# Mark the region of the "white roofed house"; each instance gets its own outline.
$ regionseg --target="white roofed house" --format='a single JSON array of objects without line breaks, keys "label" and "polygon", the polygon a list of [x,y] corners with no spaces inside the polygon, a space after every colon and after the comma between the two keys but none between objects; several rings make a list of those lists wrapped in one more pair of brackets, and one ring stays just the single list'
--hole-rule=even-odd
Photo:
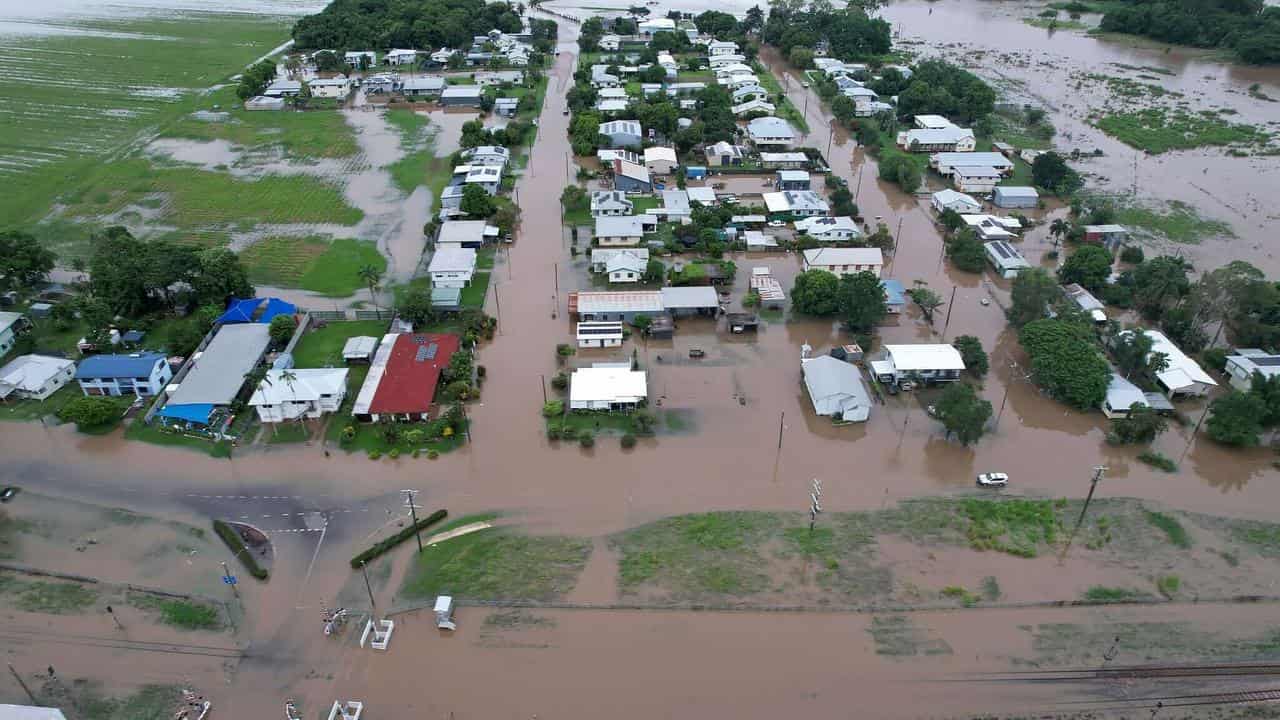
[{"label": "white roofed house", "polygon": [[984,194],[991,193],[1003,177],[1002,172],[991,166],[952,166],[952,176],[956,189],[962,192],[968,192]]},{"label": "white roofed house", "polygon": [[626,338],[623,323],[619,321],[587,321],[577,323],[576,333],[577,347],[582,348],[593,348],[616,347],[620,346]]},{"label": "white roofed house", "polygon": [[476,267],[477,255],[475,249],[449,246],[439,246],[433,255],[429,264],[428,271],[433,287],[456,288],[463,288],[469,285],[473,277]]},{"label": "white roofed house", "polygon": [[593,191],[590,197],[590,212],[593,217],[618,216],[632,215],[634,211],[634,203],[627,197],[625,192],[617,190],[609,190],[605,191]]},{"label": "white roofed house", "polygon": [[797,170],[809,168],[810,160],[806,154],[798,151],[792,152],[760,152],[760,158],[761,166],[767,170],[775,170],[790,169]]},{"label": "white roofed house", "polygon": [[973,152],[976,147],[976,140],[972,129],[950,126],[934,129],[915,129],[899,132],[897,136],[897,145],[910,152]]},{"label": "white roofed house", "polygon": [[344,345],[342,353],[344,361],[348,363],[357,362],[370,362],[378,346],[379,338],[372,336],[354,336],[347,339]]},{"label": "white roofed house", "polygon": [[594,108],[601,113],[607,115],[616,115],[626,112],[628,108],[628,101],[624,99],[599,98]]},{"label": "white roofed house", "polygon": [[614,120],[600,124],[598,133],[608,139],[609,146],[614,148],[631,147],[629,146],[640,147],[643,142],[643,130],[641,124],[634,120]]},{"label": "white roofed house", "polygon": [[708,46],[708,53],[711,57],[725,55],[736,54],[738,50],[738,46],[735,42],[729,41],[712,41]]},{"label": "white roofed house", "polygon": [[940,129],[952,126],[953,124],[950,120],[943,116],[934,114],[914,115],[914,126],[918,129]]},{"label": "white roofed house", "polygon": [[762,195],[769,213],[774,214],[790,214],[797,217],[809,217],[827,215],[831,209],[824,198],[815,191],[784,191],[780,192],[766,193]]},{"label": "white roofed house", "polygon": [[367,67],[375,65],[377,61],[377,56],[375,51],[346,51],[344,54],[344,61],[346,65],[359,69],[363,65]]},{"label": "white roofed house", "polygon": [[508,164],[510,157],[510,149],[500,146],[487,145],[479,146],[461,151],[460,156],[464,163],[472,166],[485,165],[504,167]]},{"label": "white roofed house", "polygon": [[959,380],[965,366],[958,350],[949,344],[909,344],[905,345],[886,345],[883,359],[871,361],[872,371],[878,381],[887,384],[897,384],[908,382],[932,384]]},{"label": "white roofed house", "polygon": [[318,418],[325,414],[338,411],[345,397],[348,370],[344,368],[293,368],[269,370],[247,403],[257,410],[260,420],[265,423],[277,423],[286,421]]},{"label": "white roofed house", "polygon": [[795,141],[795,133],[789,123],[779,118],[770,116],[752,119],[748,124],[747,130],[749,138],[759,147],[788,147]]},{"label": "white roofed house", "polygon": [[610,283],[639,283],[643,277],[647,263],[634,254],[624,251],[616,254],[606,262],[605,272]]},{"label": "white roofed house", "polygon": [[442,247],[446,246],[477,249],[481,247],[488,242],[496,241],[499,234],[499,227],[490,225],[485,220],[451,220],[441,224],[436,240],[436,245]]},{"label": "white roofed house", "polygon": [[733,90],[732,95],[732,100],[734,104],[739,104],[754,99],[767,99],[768,95],[768,91],[760,85],[746,85]]},{"label": "white roofed house", "polygon": [[1104,323],[1108,320],[1105,311],[1105,305],[1094,296],[1086,289],[1076,283],[1063,285],[1062,289],[1065,296],[1079,307],[1083,311],[1089,314],[1095,323]]},{"label": "white roofed house", "polygon": [[652,180],[648,169],[643,165],[629,162],[625,160],[618,159],[613,161],[613,186],[616,191],[646,193],[652,191]]},{"label": "white roofed house", "polygon": [[869,117],[874,113],[873,104],[877,102],[879,98],[878,94],[869,88],[865,87],[852,87],[841,90],[842,94],[854,101],[855,109],[855,115],[861,117]]},{"label": "white roofed house", "polygon": [[820,243],[832,243],[849,242],[860,238],[863,233],[854,220],[849,216],[827,217],[823,216],[799,219],[795,223],[796,231],[807,235]]},{"label": "white roofed house", "polygon": [[989,261],[1000,277],[1007,279],[1011,279],[1024,270],[1031,269],[1031,265],[1014,247],[1004,240],[996,240],[984,243],[984,249]]},{"label": "white roofed house", "polygon": [[[1158,353],[1163,354],[1167,360],[1167,368],[1155,374],[1156,382],[1173,398],[1179,396],[1205,396],[1212,387],[1216,387],[1218,383],[1161,332],[1156,330],[1142,330],[1152,341],[1151,355]],[[1118,338],[1134,331],[1127,330],[1118,334]]]},{"label": "white roofed house", "polygon": [[437,97],[441,95],[447,86],[446,78],[438,76],[419,76],[406,78],[401,82],[400,92],[407,97]]},{"label": "white roofed house", "polygon": [[639,34],[644,36],[649,37],[658,32],[675,32],[676,26],[674,19],[663,17],[656,17],[647,19],[638,23],[637,28]]},{"label": "white roofed house", "polygon": [[634,409],[647,401],[647,377],[645,372],[632,370],[630,363],[600,363],[592,367],[575,370],[571,375],[569,394],[569,408],[575,410],[591,410],[624,411]]},{"label": "white roofed house", "polygon": [[1003,176],[1011,173],[1014,167],[1013,162],[999,152],[940,152],[930,156],[930,166],[944,176],[951,176],[956,166],[984,167],[997,169]]},{"label": "white roofed house", "polygon": [[302,81],[283,79],[277,79],[268,85],[262,94],[267,97],[295,97],[301,94],[302,88]]},{"label": "white roofed house", "polygon": [[620,254],[630,255],[645,265],[650,258],[650,251],[646,248],[598,248],[591,248],[590,257],[590,271],[598,273],[605,272],[610,262]]},{"label": "white roofed house", "polygon": [[732,106],[731,111],[736,117],[741,117],[758,113],[765,114],[770,114],[776,111],[775,105],[759,98],[755,98],[736,105]]},{"label": "white roofed house", "polygon": [[16,357],[0,368],[0,400],[25,399],[42,401],[67,384],[74,378],[76,371],[76,364],[69,359],[40,355],[30,354]]},{"label": "white roofed house", "polygon": [[601,50],[608,52],[615,52],[620,48],[621,38],[615,34],[606,34],[600,38],[598,44]]},{"label": "white roofed house", "polygon": [[688,187],[686,191],[688,199],[690,203],[698,202],[705,206],[713,206],[719,204],[714,189],[709,187]]},{"label": "white roofed house", "polygon": [[883,254],[879,248],[869,247],[867,248],[816,248],[803,251],[803,267],[805,271],[816,270],[823,270],[839,276],[868,272],[879,278],[883,267]]},{"label": "white roofed house", "polygon": [[644,234],[656,230],[656,216],[638,215],[630,216],[604,216],[595,218],[595,231],[594,238],[597,245],[601,247],[633,247],[640,244]]},{"label": "white roofed house", "polygon": [[1260,375],[1265,379],[1280,376],[1280,354],[1272,354],[1260,349],[1246,348],[1236,350],[1234,354],[1227,357],[1225,367],[1231,386],[1245,392],[1251,390],[1254,374]]},{"label": "white roofed house", "polygon": [[462,185],[478,185],[491,195],[496,195],[500,188],[502,176],[502,167],[491,165],[465,165],[454,168],[454,179],[461,178]]},{"label": "white roofed house", "polygon": [[741,165],[744,155],[742,147],[721,141],[705,148],[706,165],[714,167],[724,167]]},{"label": "white roofed house", "polygon": [[869,417],[871,406],[870,396],[862,380],[861,374],[857,366],[828,355],[823,355],[813,358],[802,358],[801,365],[803,381],[813,406],[815,414],[831,418],[838,423],[865,422]]},{"label": "white roofed house", "polygon": [[0,357],[4,356],[15,344],[18,334],[30,328],[30,323],[23,314],[15,312],[0,311]]},{"label": "white roofed house", "polygon": [[1142,390],[1119,374],[1112,372],[1101,409],[1104,415],[1110,419],[1123,418],[1128,416],[1135,405],[1140,408],[1150,407],[1146,397]]},{"label": "white roofed house", "polygon": [[679,164],[675,148],[654,146],[644,149],[644,164],[649,173],[656,175],[670,175]]},{"label": "white roofed house", "polygon": [[962,219],[966,226],[974,230],[977,237],[982,241],[1010,240],[1016,238],[1018,233],[1021,229],[1021,223],[1017,218],[996,216],[987,214],[963,214]]},{"label": "white roofed house", "polygon": [[307,84],[314,98],[326,98],[343,100],[347,98],[351,90],[351,81],[345,76],[340,75],[333,78],[320,78],[308,81]]},{"label": "white roofed house", "polygon": [[392,49],[384,55],[383,62],[389,65],[408,65],[412,64],[416,61],[417,51],[410,49]]},{"label": "white roofed house", "polygon": [[591,68],[591,83],[594,88],[607,88],[618,87],[620,83],[619,77],[608,72],[609,65],[593,65]]},{"label": "white roofed house", "polygon": [[947,188],[932,194],[931,203],[935,211],[940,214],[947,210],[951,210],[962,215],[979,213],[982,205],[974,198],[966,194]]}]

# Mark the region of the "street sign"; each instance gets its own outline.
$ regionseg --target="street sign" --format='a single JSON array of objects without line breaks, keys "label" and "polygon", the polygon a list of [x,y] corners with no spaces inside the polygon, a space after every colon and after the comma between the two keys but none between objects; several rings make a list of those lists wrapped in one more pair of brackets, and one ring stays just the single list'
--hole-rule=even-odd
[{"label": "street sign", "polygon": [[225,584],[233,586],[237,584],[237,578],[232,575],[225,575],[222,579]]}]

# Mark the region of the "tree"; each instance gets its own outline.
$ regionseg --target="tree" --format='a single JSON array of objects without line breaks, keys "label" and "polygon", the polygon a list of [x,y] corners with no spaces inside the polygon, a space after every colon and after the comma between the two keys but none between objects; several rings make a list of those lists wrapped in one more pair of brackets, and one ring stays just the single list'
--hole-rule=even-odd
[{"label": "tree", "polygon": [[1052,221],[1049,229],[1050,235],[1053,239],[1055,250],[1062,239],[1067,236],[1071,229],[1071,223],[1062,218],[1057,218]]},{"label": "tree", "polygon": [[467,184],[464,189],[459,209],[466,214],[478,218],[487,218],[496,211],[496,205],[492,197],[484,188],[477,184]]},{"label": "tree", "polygon": [[317,71],[326,73],[341,72],[345,70],[345,61],[334,52],[327,50],[323,50],[314,54],[312,59],[316,67]]},{"label": "tree", "polygon": [[262,94],[266,87],[276,76],[276,63],[270,60],[263,60],[244,70],[235,93],[242,101]]},{"label": "tree", "polygon": [[940,214],[939,219],[941,223],[948,232],[955,232],[965,224],[962,215],[950,208],[947,208]]},{"label": "tree", "polygon": [[654,64],[640,72],[638,76],[641,82],[646,83],[663,83],[667,78],[666,69],[660,65]]},{"label": "tree", "polygon": [[1127,416],[1113,421],[1111,430],[1107,437],[1109,443],[1117,445],[1150,443],[1167,428],[1167,422],[1151,408],[1139,405],[1135,402],[1129,411]]},{"label": "tree", "polygon": [[1082,410],[1095,408],[1104,400],[1111,376],[1111,369],[1099,352],[1093,340],[1093,329],[1086,324],[1069,319],[1045,318],[1029,322],[1020,330],[1019,339],[1031,362],[1033,380],[1053,398]]},{"label": "tree", "polygon": [[80,396],[66,403],[57,413],[58,418],[65,422],[74,422],[79,430],[84,431],[99,430],[118,421],[123,415],[121,408],[117,401],[105,396]]},{"label": "tree", "polygon": [[1005,315],[1012,326],[1019,328],[1032,321],[1044,317],[1047,311],[1060,296],[1058,285],[1044,268],[1032,268],[1015,275],[1011,288],[1011,304]]},{"label": "tree", "polygon": [[1063,158],[1055,152],[1050,151],[1038,155],[1032,163],[1032,175],[1034,184],[1056,194],[1064,196],[1069,195],[1077,190],[1082,186],[1083,182],[1076,171],[1068,166]]},{"label": "tree", "polygon": [[954,434],[961,443],[966,446],[975,442],[985,433],[986,425],[992,414],[992,403],[977,396],[972,386],[965,383],[957,382],[948,385],[935,405],[936,416],[943,424],[949,438]]},{"label": "tree", "polygon": [[647,283],[661,283],[665,275],[666,268],[664,264],[660,261],[656,259],[651,259],[647,262],[643,277],[643,281]]},{"label": "tree", "polygon": [[733,15],[722,11],[708,10],[694,17],[694,22],[699,32],[719,38],[727,37],[737,31],[738,21]]},{"label": "tree", "polygon": [[578,42],[580,48],[582,52],[595,52],[599,47],[599,41],[605,33],[605,28],[602,18],[597,16],[593,16],[584,21],[581,26]]},{"label": "tree", "polygon": [[934,311],[944,303],[942,299],[936,292],[925,286],[916,286],[906,292],[920,309],[923,316],[928,323],[932,325]]},{"label": "tree", "polygon": [[1133,270],[1133,279],[1135,303],[1140,312],[1150,320],[1159,319],[1167,306],[1184,297],[1190,291],[1190,281],[1188,277],[1191,267],[1187,261],[1178,256],[1160,256],[1144,262]]},{"label": "tree", "polygon": [[1111,345],[1112,355],[1118,368],[1127,380],[1135,374],[1139,376],[1149,376],[1168,368],[1168,357],[1163,353],[1153,352],[1153,341],[1150,335],[1139,328],[1115,335]]},{"label": "tree", "polygon": [[824,270],[811,270],[797,274],[792,291],[792,306],[799,313],[816,316],[827,316],[835,314],[839,308],[840,296],[839,279],[833,274]]},{"label": "tree", "polygon": [[1264,376],[1260,373],[1255,372],[1252,377],[1250,393],[1262,400],[1266,409],[1261,421],[1264,427],[1274,427],[1280,424],[1280,375]]},{"label": "tree", "polygon": [[812,49],[799,46],[795,46],[789,52],[788,57],[793,66],[800,69],[807,69],[813,67],[814,53]]},{"label": "tree", "polygon": [[653,321],[650,316],[643,314],[638,314],[632,318],[631,325],[642,334],[648,335],[647,334],[652,325]]},{"label": "tree", "polygon": [[151,282],[155,257],[149,250],[148,244],[134,238],[123,226],[113,226],[91,235],[92,253],[89,264],[91,275],[90,286],[93,296],[105,303],[111,312],[130,317],[140,316],[153,299]]},{"label": "tree", "polygon": [[970,335],[960,335],[953,340],[952,345],[960,354],[967,371],[974,377],[980,379],[986,375],[989,369],[989,359],[978,338]]},{"label": "tree", "polygon": [[1076,283],[1092,291],[1098,290],[1105,284],[1111,272],[1113,257],[1107,249],[1099,245],[1087,245],[1076,249],[1058,271],[1059,279],[1063,284]]},{"label": "tree", "polygon": [[980,273],[985,266],[986,260],[985,250],[982,243],[976,236],[972,229],[966,228],[956,234],[946,245],[946,251],[952,263],[956,268],[967,272]]},{"label": "tree", "polygon": [[885,290],[878,277],[873,273],[864,271],[859,273],[842,276],[839,281],[839,313],[850,330],[856,333],[869,333],[888,313]]},{"label": "tree", "polygon": [[276,346],[281,347],[285,346],[289,341],[298,327],[296,321],[292,315],[277,315],[270,320],[269,327],[269,335],[272,341]]},{"label": "tree", "polygon": [[1210,405],[1210,415],[1205,424],[1206,430],[1210,437],[1220,443],[1232,446],[1254,446],[1258,444],[1263,427],[1262,419],[1267,415],[1266,402],[1256,394],[1233,391],[1216,399]]},{"label": "tree", "polygon": [[370,293],[370,298],[376,309],[380,312],[380,308],[378,304],[377,297],[378,286],[382,279],[383,275],[383,271],[374,265],[370,264],[366,264],[357,269],[357,276],[364,282]]},{"label": "tree", "polygon": [[431,301],[431,292],[429,288],[421,286],[411,286],[397,299],[396,312],[401,318],[408,321],[416,328],[424,327],[433,321],[435,316]]},{"label": "tree", "polygon": [[231,297],[247,298],[255,296],[255,288],[248,278],[248,274],[237,254],[226,248],[209,248],[198,253],[196,257],[197,265],[195,272],[189,281],[196,293],[198,302],[202,303],[215,302],[224,302]]},{"label": "tree", "polygon": [[856,109],[854,101],[849,97],[845,95],[839,95],[833,100],[831,105],[832,113],[837,120],[845,124],[852,122],[856,115]]},{"label": "tree", "polygon": [[18,231],[0,232],[0,290],[29,289],[45,278],[55,265],[56,255],[38,242],[35,237],[27,233]]}]

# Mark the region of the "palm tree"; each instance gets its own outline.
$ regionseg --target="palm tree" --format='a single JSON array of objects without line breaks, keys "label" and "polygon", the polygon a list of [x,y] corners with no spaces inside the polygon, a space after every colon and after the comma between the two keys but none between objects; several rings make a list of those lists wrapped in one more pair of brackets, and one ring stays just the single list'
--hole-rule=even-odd
[{"label": "palm tree", "polygon": [[[290,389],[295,402],[296,402],[296,389],[294,385],[298,378],[295,372],[291,368],[281,370],[278,376],[278,379],[284,382]],[[305,427],[305,414],[302,421]]]},{"label": "palm tree", "polygon": [[1050,226],[1049,231],[1053,241],[1056,250],[1061,237],[1065,236],[1070,232],[1071,226],[1069,222],[1062,218],[1058,218],[1053,221]]},{"label": "palm tree", "polygon": [[371,299],[380,317],[380,308],[378,304],[376,294],[378,285],[382,279],[383,275],[382,271],[370,264],[366,264],[358,269],[357,274],[360,279],[364,282],[370,291]]}]

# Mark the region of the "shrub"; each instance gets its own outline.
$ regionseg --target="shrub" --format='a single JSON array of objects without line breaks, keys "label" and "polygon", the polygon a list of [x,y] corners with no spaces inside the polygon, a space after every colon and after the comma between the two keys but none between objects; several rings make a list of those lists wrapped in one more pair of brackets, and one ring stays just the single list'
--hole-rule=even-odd
[{"label": "shrub", "polygon": [[347,425],[349,426],[344,427],[340,436],[340,442],[344,444],[351,442],[355,438],[356,430],[354,426]]},{"label": "shrub", "polygon": [[552,386],[555,390],[563,392],[569,387],[569,377],[567,373],[563,372],[559,372],[552,378],[551,383]]},{"label": "shrub", "polygon": [[556,442],[559,441],[561,434],[561,427],[556,423],[548,423],[546,429],[547,439],[552,442]]},{"label": "shrub", "polygon": [[561,429],[561,438],[566,441],[572,441],[577,439],[578,435],[577,431],[570,426],[566,426]]},{"label": "shrub", "polygon": [[437,450],[431,449],[433,450],[429,450],[427,455],[428,459],[433,460],[437,459],[440,456]]},{"label": "shrub", "polygon": [[1177,472],[1178,467],[1175,461],[1160,453],[1155,451],[1144,451],[1137,456],[1140,461],[1153,467],[1169,473]]},{"label": "shrub", "polygon": [[574,347],[566,343],[561,343],[556,345],[556,352],[559,357],[568,357],[574,355],[576,351]]},{"label": "shrub", "polygon": [[545,403],[542,409],[542,415],[547,418],[550,418],[562,415],[564,412],[564,402],[561,400],[552,400]]},{"label": "shrub", "polygon": [[1225,372],[1226,359],[1230,352],[1225,348],[1215,347],[1204,350],[1201,357],[1205,364],[1211,368],[1219,372]]},{"label": "shrub", "polygon": [[377,460],[381,458],[382,452],[377,449],[373,449],[368,452],[368,456],[370,460]]},{"label": "shrub", "polygon": [[268,570],[259,566],[256,559],[246,546],[238,532],[226,522],[219,520],[213,520],[213,530],[224,542],[250,574],[257,579],[265,581],[268,577]]},{"label": "shrub", "polygon": [[1142,247],[1138,246],[1124,246],[1119,255],[1120,261],[1132,264],[1139,264],[1143,262],[1145,256]]},{"label": "shrub", "polygon": [[584,428],[577,434],[577,438],[580,445],[585,448],[589,448],[593,446],[595,441],[594,433],[591,430]]},{"label": "shrub", "polygon": [[388,453],[388,457],[392,459],[397,459],[400,454],[400,450],[397,448],[392,448]]},{"label": "shrub", "polygon": [[1180,588],[1180,578],[1176,575],[1160,576],[1157,580],[1157,587],[1160,593],[1167,598],[1172,599],[1173,596],[1177,594]]},{"label": "shrub", "polygon": [[621,439],[621,446],[626,449],[633,448],[637,442],[635,435],[626,432]]},{"label": "shrub", "polygon": [[447,516],[447,510],[441,508],[415,523],[410,524],[394,535],[384,539],[352,558],[350,564],[353,569],[358,569],[364,564],[384,554],[399,544],[414,536],[414,534],[441,520]]}]

